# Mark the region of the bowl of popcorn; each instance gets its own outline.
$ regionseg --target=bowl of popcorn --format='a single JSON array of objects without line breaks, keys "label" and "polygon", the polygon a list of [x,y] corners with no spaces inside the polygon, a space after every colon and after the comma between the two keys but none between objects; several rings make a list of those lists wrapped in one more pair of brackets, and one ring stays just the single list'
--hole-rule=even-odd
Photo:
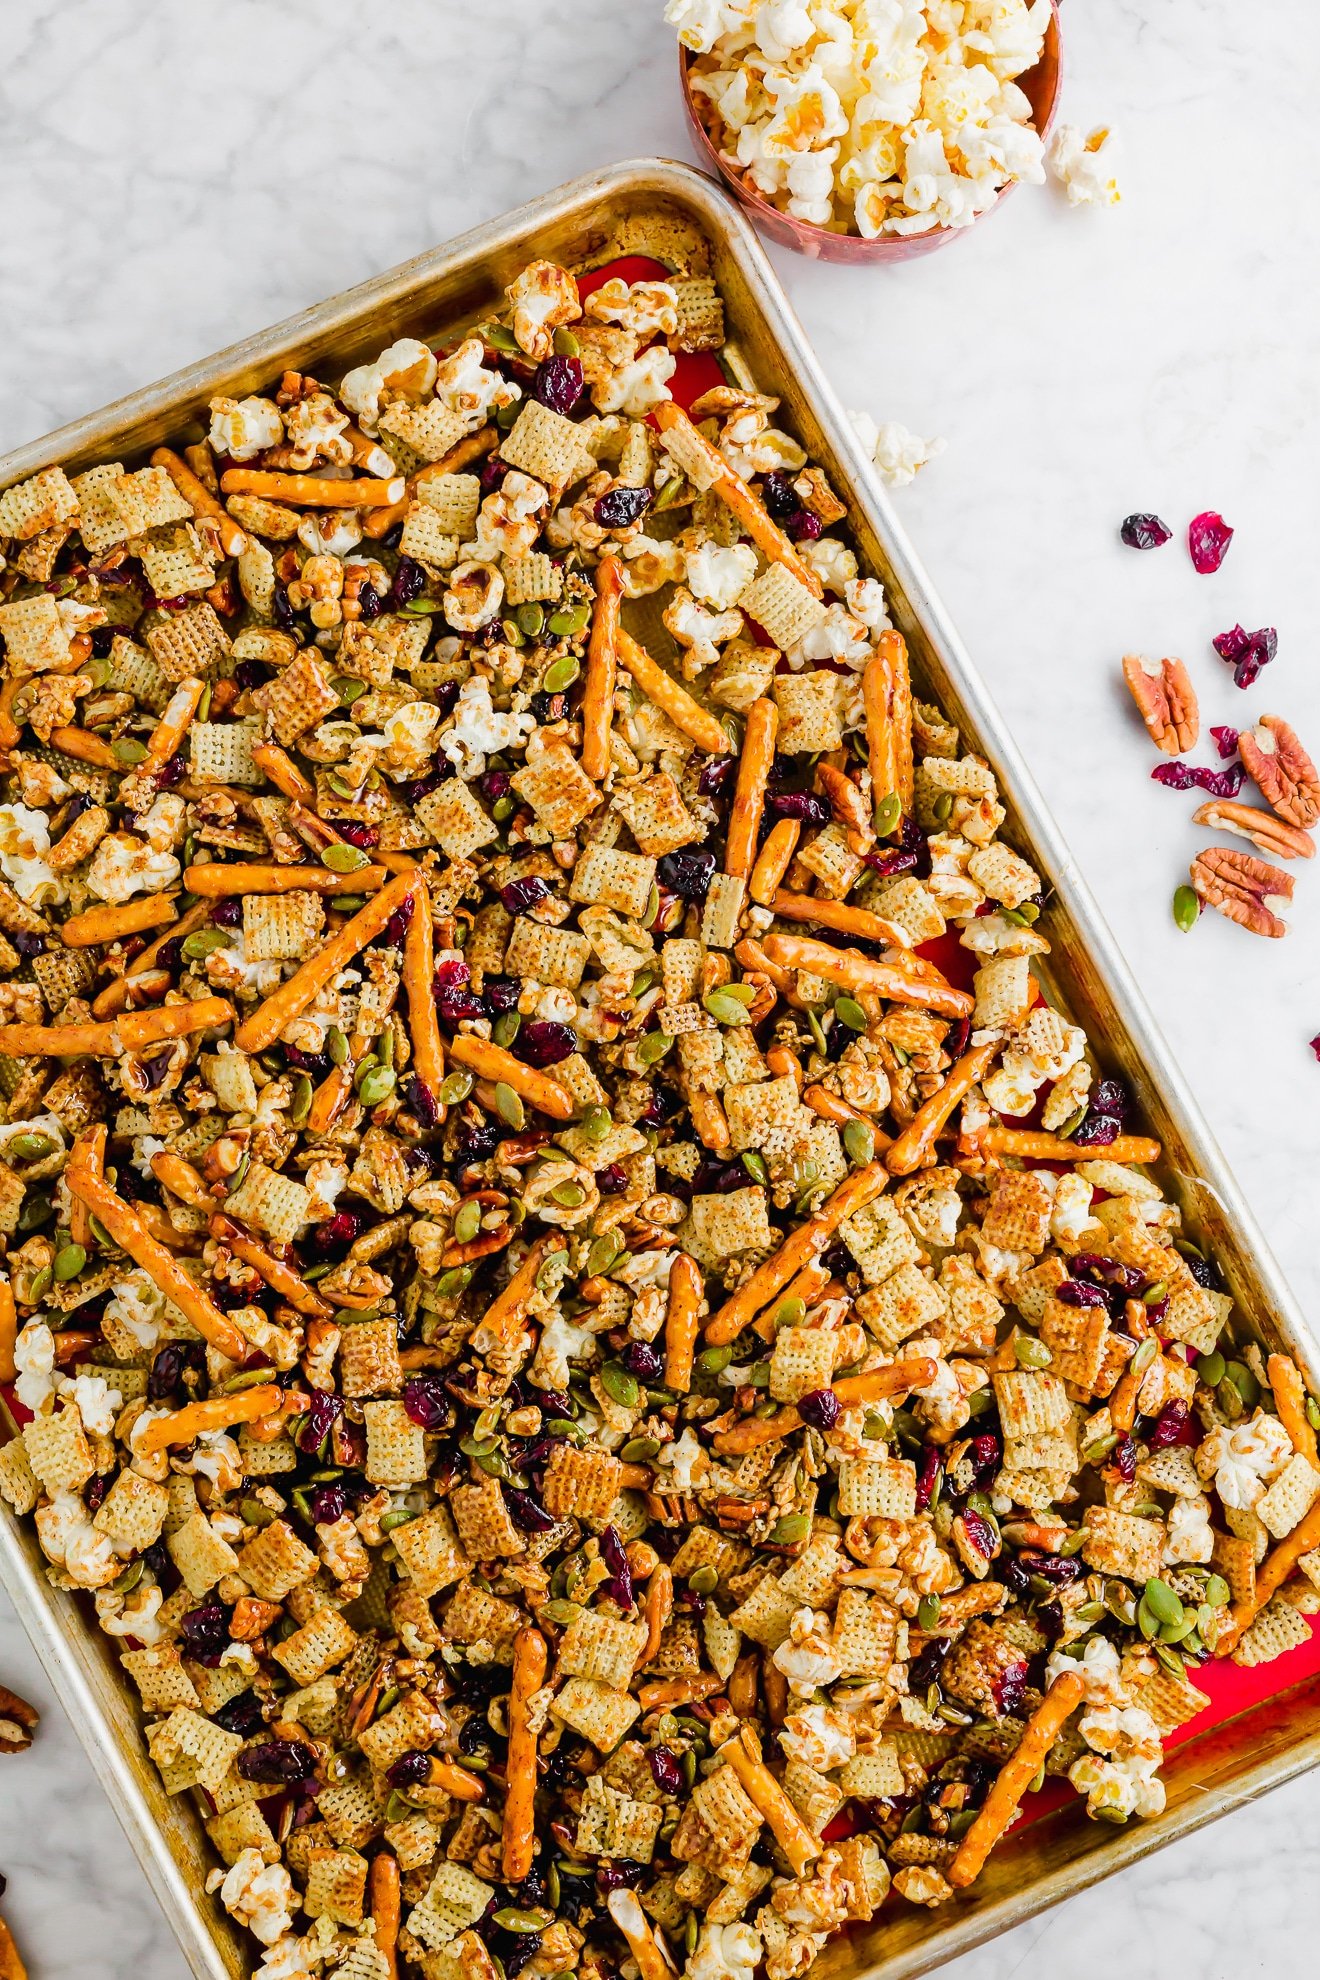
[{"label": "bowl of popcorn", "polygon": [[1045,150],[1061,93],[1062,53],[1057,0],[667,0],[666,19],[679,30],[681,86],[697,148],[773,240],[814,258],[842,263],[910,260],[961,237],[1020,181],[1043,183]]}]

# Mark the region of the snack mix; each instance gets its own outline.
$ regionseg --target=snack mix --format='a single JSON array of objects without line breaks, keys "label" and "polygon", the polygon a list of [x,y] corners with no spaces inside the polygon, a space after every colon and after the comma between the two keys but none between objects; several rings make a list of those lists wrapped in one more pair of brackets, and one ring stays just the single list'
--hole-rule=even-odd
[{"label": "snack mix", "polygon": [[[85,1592],[141,1700],[146,1742],[168,1794],[197,1794],[219,1861],[207,1887],[253,1939],[259,1980],[530,1980],[802,1975],[831,1935],[900,1901],[935,1907],[972,1883],[1040,1775],[1065,1776],[1105,1822],[1159,1811],[1161,1740],[1208,1704],[1198,1680],[1212,1655],[1261,1664],[1304,1641],[1320,1595],[1319,1415],[1290,1359],[1262,1356],[1150,1171],[1161,1153],[1031,972],[1048,947],[1040,876],[1004,839],[996,779],[939,708],[912,697],[905,645],[842,531],[848,510],[729,351],[705,242],[683,223],[622,223],[610,253],[655,255],[654,278],[528,265],[497,316],[439,351],[405,336],[331,386],[289,371],[264,394],[214,400],[206,439],[67,475],[54,465],[2,494],[0,1022],[0,1373],[23,1429],[0,1449],[0,1493],[34,1525],[56,1588]],[[967,7],[980,20],[993,84],[1031,57],[1037,10]],[[698,370],[707,380],[685,411],[669,391]]]},{"label": "snack mix", "polygon": [[[1013,181],[1044,182],[1043,142],[1031,123],[1031,102],[1015,81],[1039,62],[1050,17],[1049,0],[668,0],[664,13],[694,57],[688,74],[693,94],[707,105],[704,121],[722,158],[751,188],[796,220],[870,239],[969,226]],[[1102,132],[1060,154],[1060,173],[1074,201],[1118,198],[1096,154],[1107,134]]]}]

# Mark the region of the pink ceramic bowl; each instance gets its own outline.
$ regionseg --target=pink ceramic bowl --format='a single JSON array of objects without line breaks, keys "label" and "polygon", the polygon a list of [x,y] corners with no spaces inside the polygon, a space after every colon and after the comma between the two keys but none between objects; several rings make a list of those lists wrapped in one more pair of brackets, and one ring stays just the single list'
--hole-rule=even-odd
[{"label": "pink ceramic bowl", "polygon": [[[1015,187],[1011,181],[972,226],[958,228],[940,227],[918,235],[891,235],[869,240],[856,235],[837,233],[796,219],[774,206],[721,157],[704,123],[689,81],[690,52],[680,46],[680,75],[686,112],[696,146],[705,164],[723,179],[763,231],[780,244],[809,257],[830,262],[885,265],[915,259],[969,234],[974,226],[996,212]],[[1051,0],[1051,17],[1039,62],[1016,80],[1032,104],[1032,123],[1047,142],[1055,120],[1061,91],[1063,62],[1058,0]]]}]

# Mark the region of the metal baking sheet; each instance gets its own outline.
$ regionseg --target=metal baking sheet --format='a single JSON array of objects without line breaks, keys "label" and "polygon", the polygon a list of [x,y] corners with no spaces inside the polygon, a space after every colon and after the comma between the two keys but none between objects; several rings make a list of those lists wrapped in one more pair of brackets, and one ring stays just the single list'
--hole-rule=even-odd
[{"label": "metal baking sheet", "polygon": [[[0,459],[0,488],[57,461],[72,471],[117,456],[130,466],[165,439],[201,436],[211,395],[257,390],[288,365],[334,377],[402,333],[435,338],[477,318],[531,256],[549,256],[575,268],[600,258],[621,218],[656,211],[694,221],[709,237],[735,349],[760,387],[781,395],[791,424],[842,495],[862,558],[885,583],[894,619],[908,638],[920,690],[953,714],[971,745],[991,763],[1011,809],[1008,835],[1044,876],[1055,897],[1046,922],[1054,950],[1040,974],[1136,1094],[1147,1125],[1164,1142],[1167,1186],[1220,1264],[1243,1319],[1265,1343],[1284,1347],[1317,1379],[1320,1359],[1302,1316],[1020,755],[877,482],[748,222],[713,182],[682,164],[646,158],[590,175]],[[998,1849],[975,1889],[935,1912],[888,1905],[874,1925],[829,1945],[815,1969],[826,1980],[909,1980],[1320,1763],[1320,1684],[1311,1676],[1186,1740],[1166,1760],[1167,1809],[1160,1817],[1119,1830],[1086,1821],[1079,1800],[1024,1828]],[[251,1970],[250,1948],[202,1886],[215,1861],[197,1813],[183,1797],[167,1798],[142,1742],[137,1706],[125,1689],[87,1601],[51,1590],[33,1533],[0,1506],[0,1575],[69,1712],[197,1980],[239,1980]]]}]

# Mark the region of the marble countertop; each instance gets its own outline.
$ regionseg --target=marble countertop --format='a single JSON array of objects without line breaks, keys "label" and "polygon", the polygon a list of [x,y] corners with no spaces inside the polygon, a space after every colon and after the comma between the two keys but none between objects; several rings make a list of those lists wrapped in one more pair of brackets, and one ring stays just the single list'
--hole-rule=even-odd
[{"label": "marble countertop", "polygon": [[[1117,676],[1124,650],[1182,653],[1200,691],[1205,726],[1277,711],[1320,740],[1313,607],[1320,413],[1313,282],[1318,229],[1294,187],[1310,182],[1320,17],[1311,0],[1272,0],[1269,39],[1239,0],[1111,0],[1102,9],[1067,0],[1065,116],[1122,130],[1124,203],[1118,213],[1073,212],[1056,191],[1025,189],[965,242],[891,273],[823,268],[771,251],[843,402],[947,438],[948,450],[896,499],[918,549],[1011,724],[1303,1305],[1318,1303],[1316,1135],[1320,1074],[1306,1041],[1320,1030],[1320,882],[1302,871],[1291,938],[1267,945],[1209,915],[1186,937],[1173,929],[1168,902],[1198,844],[1191,801],[1147,781],[1153,757]],[[0,450],[42,432],[588,169],[642,152],[689,157],[661,0],[281,0],[208,0],[36,0],[7,18],[0,86],[0,179],[8,188],[1,284]],[[1320,1934],[1320,1882],[1303,1850],[1320,1826],[1320,1776],[1313,1775],[947,1968],[957,1980],[1157,1980],[1171,1958],[1209,1980],[1308,1965]],[[10,1880],[5,1906],[36,1980],[130,1980],[183,1980],[173,1939],[11,1613],[0,1597],[0,1673],[45,1713],[37,1747],[2,1766],[0,1867]],[[1220,574],[1196,577],[1179,540],[1144,557],[1119,546],[1116,525],[1131,510],[1156,509],[1179,532],[1204,508],[1222,510],[1238,533]],[[1207,642],[1235,622],[1278,625],[1280,655],[1257,691],[1240,695]]]}]

